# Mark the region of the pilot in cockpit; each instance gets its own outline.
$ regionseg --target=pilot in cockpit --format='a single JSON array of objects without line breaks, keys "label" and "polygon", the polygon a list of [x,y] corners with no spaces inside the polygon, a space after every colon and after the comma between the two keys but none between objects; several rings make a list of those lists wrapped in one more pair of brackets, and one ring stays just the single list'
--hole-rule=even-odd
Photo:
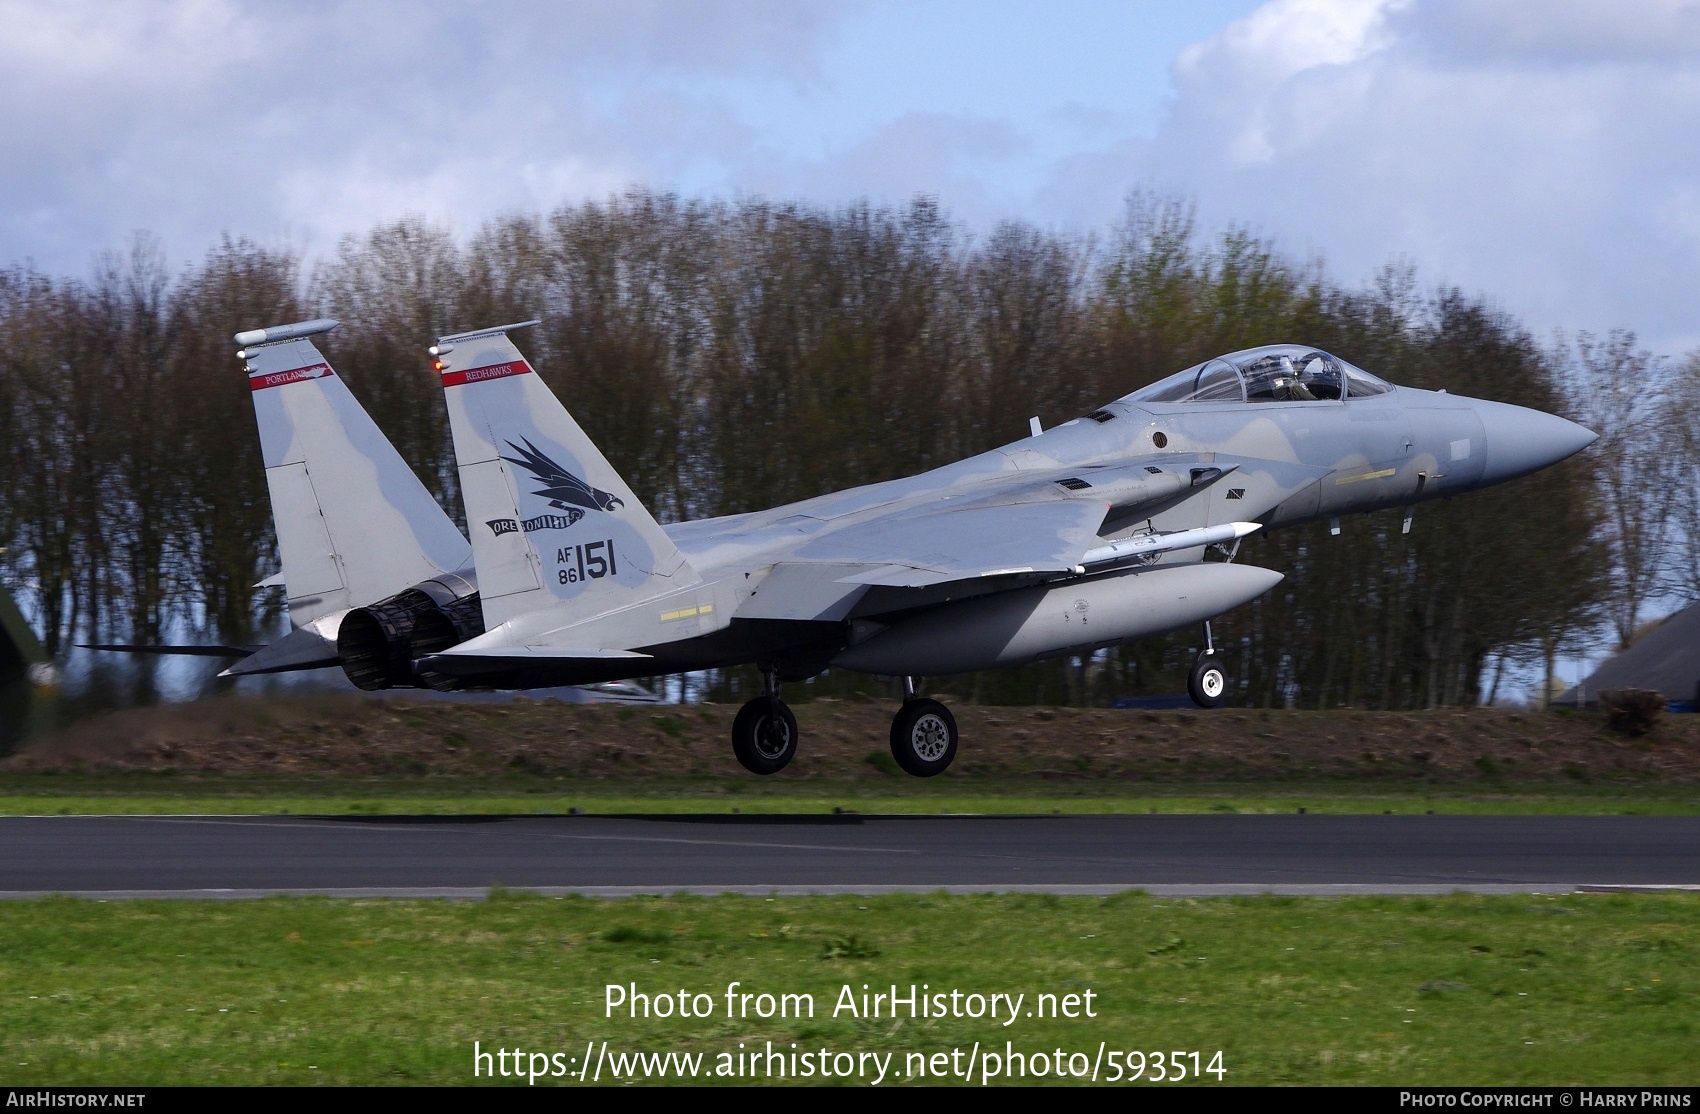
[{"label": "pilot in cockpit", "polygon": [[1317,401],[1318,397],[1304,381],[1305,374],[1310,372],[1315,361],[1307,362],[1304,372],[1295,369],[1290,357],[1283,355],[1279,357],[1282,373],[1273,383],[1274,395],[1279,400],[1306,401]]}]

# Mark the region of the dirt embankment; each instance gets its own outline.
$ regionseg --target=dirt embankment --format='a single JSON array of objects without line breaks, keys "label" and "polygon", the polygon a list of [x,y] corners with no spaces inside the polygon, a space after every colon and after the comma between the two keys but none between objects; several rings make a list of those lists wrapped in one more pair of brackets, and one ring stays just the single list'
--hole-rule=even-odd
[{"label": "dirt embankment", "polygon": [[[1665,716],[1651,736],[1633,741],[1610,733],[1600,715],[1480,710],[1414,712],[1166,711],[957,706],[963,744],[950,776],[1151,780],[1352,777],[1457,781],[1585,779],[1700,783],[1700,716]],[[586,706],[522,700],[499,704],[450,704],[347,696],[284,700],[232,698],[111,713],[74,726],[0,762],[0,772],[44,771],[400,775],[530,775],[602,778],[683,777],[742,773],[729,751],[734,706]],[[885,701],[823,701],[795,706],[803,735],[799,757],[781,777],[899,777],[886,746],[892,709]]]}]

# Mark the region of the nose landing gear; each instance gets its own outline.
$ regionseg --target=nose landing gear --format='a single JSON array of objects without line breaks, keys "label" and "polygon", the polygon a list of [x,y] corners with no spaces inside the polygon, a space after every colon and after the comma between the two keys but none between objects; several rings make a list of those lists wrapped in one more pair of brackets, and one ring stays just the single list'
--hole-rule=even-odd
[{"label": "nose landing gear", "polygon": [[918,777],[930,777],[942,773],[953,761],[958,747],[959,733],[954,717],[946,706],[939,701],[918,697],[915,692],[916,677],[905,677],[905,700],[893,720],[890,739],[893,758],[905,772]]},{"label": "nose landing gear", "polygon": [[1206,653],[1199,656],[1189,674],[1188,683],[1189,696],[1201,708],[1217,708],[1224,702],[1227,683],[1225,671],[1215,655]]},{"label": "nose landing gear", "polygon": [[1224,668],[1214,649],[1210,624],[1207,620],[1204,624],[1206,648],[1197,658],[1188,676],[1188,691],[1193,702],[1202,708],[1218,708],[1225,702],[1227,686],[1227,676]]}]

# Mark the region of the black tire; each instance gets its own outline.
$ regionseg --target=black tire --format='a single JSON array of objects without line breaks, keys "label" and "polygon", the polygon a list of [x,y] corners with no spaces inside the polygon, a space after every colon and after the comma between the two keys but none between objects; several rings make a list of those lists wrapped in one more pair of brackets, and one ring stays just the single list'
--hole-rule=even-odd
[{"label": "black tire", "polygon": [[957,725],[949,709],[940,702],[929,699],[913,699],[905,702],[894,718],[891,730],[891,748],[894,759],[905,772],[918,777],[936,776],[949,767],[957,751],[959,736]]},{"label": "black tire", "polygon": [[796,719],[788,706],[781,701],[775,702],[778,711],[777,736],[770,730],[769,699],[762,695],[746,703],[736,716],[733,727],[733,751],[738,760],[747,770],[760,775],[771,775],[783,769],[795,756],[799,735]]},{"label": "black tire", "polygon": [[1201,654],[1190,671],[1188,681],[1188,690],[1191,698],[1200,708],[1218,708],[1225,702],[1228,687],[1226,672],[1216,654]]}]

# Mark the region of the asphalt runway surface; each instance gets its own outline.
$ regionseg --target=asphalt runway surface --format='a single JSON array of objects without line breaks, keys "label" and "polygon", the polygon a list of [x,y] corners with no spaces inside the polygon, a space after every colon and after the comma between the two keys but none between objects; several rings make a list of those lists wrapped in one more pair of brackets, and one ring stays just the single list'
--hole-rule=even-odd
[{"label": "asphalt runway surface", "polygon": [[279,894],[477,897],[492,887],[609,896],[639,893],[873,893],[897,891],[1108,893],[1138,887],[1157,894],[1551,892],[1597,887],[1700,887],[1700,817],[1426,816],[1212,816],[866,817],[850,816],[533,817],[48,816],[0,818],[0,896],[177,897],[232,898]]}]

